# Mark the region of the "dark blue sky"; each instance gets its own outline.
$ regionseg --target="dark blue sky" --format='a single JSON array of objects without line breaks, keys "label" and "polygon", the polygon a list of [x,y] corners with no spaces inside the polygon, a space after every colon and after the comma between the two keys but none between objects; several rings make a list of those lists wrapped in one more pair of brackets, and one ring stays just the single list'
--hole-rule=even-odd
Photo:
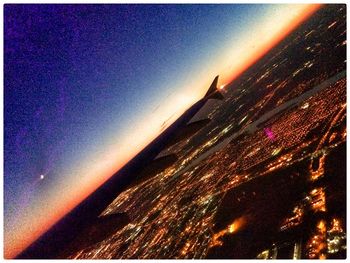
[{"label": "dark blue sky", "polygon": [[193,67],[199,63],[205,64],[213,53],[213,46],[218,47],[218,43],[225,38],[222,31],[227,31],[229,26],[236,26],[235,31],[240,30],[241,24],[246,18],[247,12],[254,12],[255,6],[142,5],[5,5],[5,11],[5,178],[5,203],[6,213],[23,190],[41,174],[53,173],[52,177],[60,176],[61,167],[69,165],[74,160],[78,160],[87,151],[95,151],[109,132],[122,132],[123,128],[144,117],[165,97],[172,93],[177,81],[191,77]]},{"label": "dark blue sky", "polygon": [[[227,48],[234,48],[234,41],[249,33],[257,21],[261,20],[272,6],[266,5],[11,5],[4,5],[4,191],[5,233],[15,228],[35,209],[49,212],[54,198],[59,199],[63,196],[74,196],[84,182],[95,179],[81,173],[81,167],[90,165],[105,154],[104,149],[110,149],[136,137],[143,137],[137,124],[149,121],[149,128],[156,132],[159,127],[154,127],[150,117],[155,112],[168,106],[171,97],[186,90],[197,89],[187,86],[205,74],[211,79],[218,73],[214,62],[217,56],[223,56]],[[160,124],[171,115],[171,111],[158,117]],[[111,155],[123,154],[117,150]]]}]

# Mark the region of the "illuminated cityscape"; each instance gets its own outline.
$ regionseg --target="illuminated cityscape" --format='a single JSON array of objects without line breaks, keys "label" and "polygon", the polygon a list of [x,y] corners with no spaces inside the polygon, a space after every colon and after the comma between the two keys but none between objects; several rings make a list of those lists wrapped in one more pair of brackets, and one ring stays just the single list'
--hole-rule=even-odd
[{"label": "illuminated cityscape", "polygon": [[175,153],[178,160],[158,174],[125,190],[105,209],[100,218],[116,214],[127,214],[129,220],[97,242],[83,248],[73,249],[74,245],[68,247],[61,256],[73,259],[114,259],[221,258],[257,258],[274,259],[279,258],[302,259],[346,258],[346,192],[345,187],[346,165],[346,5],[331,5],[323,8],[230,85],[222,87],[225,99],[213,102],[197,115],[212,119],[209,123],[197,133],[165,149],[159,156]]}]

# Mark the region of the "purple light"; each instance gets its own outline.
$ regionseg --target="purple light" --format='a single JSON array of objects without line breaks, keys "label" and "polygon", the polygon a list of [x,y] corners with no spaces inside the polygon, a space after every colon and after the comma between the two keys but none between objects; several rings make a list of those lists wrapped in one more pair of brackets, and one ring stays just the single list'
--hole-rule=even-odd
[{"label": "purple light", "polygon": [[275,135],[271,129],[269,128],[264,128],[264,131],[266,135],[271,141],[275,141]]}]

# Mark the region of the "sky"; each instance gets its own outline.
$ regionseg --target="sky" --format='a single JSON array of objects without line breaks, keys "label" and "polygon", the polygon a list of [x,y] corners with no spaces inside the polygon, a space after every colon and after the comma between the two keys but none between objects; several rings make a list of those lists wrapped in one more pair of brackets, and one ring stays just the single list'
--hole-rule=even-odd
[{"label": "sky", "polygon": [[100,5],[8,5],[4,6],[4,243],[4,257],[12,258],[25,248],[111,176],[160,133],[162,124],[170,118],[169,124],[204,94],[215,76],[219,74],[219,85],[227,84],[260,58],[317,9],[317,5]]}]

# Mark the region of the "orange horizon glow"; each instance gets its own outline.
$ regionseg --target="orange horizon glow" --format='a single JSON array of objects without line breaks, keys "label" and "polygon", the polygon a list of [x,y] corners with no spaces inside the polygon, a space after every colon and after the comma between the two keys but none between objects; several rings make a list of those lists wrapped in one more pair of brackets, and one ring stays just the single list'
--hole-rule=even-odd
[{"label": "orange horizon glow", "polygon": [[[57,192],[50,193],[45,204],[45,211],[38,209],[32,212],[31,218],[25,218],[24,222],[9,235],[4,237],[4,258],[9,259],[14,258],[36,240],[62,218],[72,210],[125,165],[129,161],[154,139],[160,134],[161,128],[164,119],[168,119],[167,127],[175,120],[197,99],[204,94],[212,80],[207,71],[189,83],[203,88],[195,92],[191,92],[188,96],[176,97],[173,101],[181,102],[177,104],[177,108],[174,115],[173,103],[169,101],[162,111],[157,115],[151,116],[142,122],[134,132],[122,145],[115,143],[115,138],[111,139],[110,147],[103,152],[98,158],[89,157],[81,163],[74,173],[84,175],[80,182],[79,189],[75,189],[75,195],[66,194],[60,199],[55,196]],[[241,60],[235,68],[225,66],[219,73],[217,70],[224,60],[220,61],[218,65],[213,65],[210,74],[220,73],[219,86],[230,83],[261,58],[302,23],[308,19],[311,15],[322,6],[319,4],[309,4],[302,7],[297,15],[289,19],[284,27],[273,34],[268,42],[262,43],[249,54],[250,50],[246,50],[248,55]],[[68,188],[69,182],[65,182],[57,187],[61,192],[65,192]],[[229,61],[225,61],[225,65],[229,65]],[[221,59],[226,59],[224,55]],[[199,82],[204,85],[198,85]],[[170,119],[168,117],[173,114]],[[119,153],[117,157],[116,152]]]},{"label": "orange horizon glow", "polygon": [[250,53],[246,60],[241,61],[240,67],[237,67],[235,71],[230,73],[231,72],[225,72],[224,77],[220,79],[224,83],[231,83],[241,75],[245,71],[254,64],[265,55],[285,38],[290,34],[300,25],[304,22],[313,14],[319,9],[321,8],[322,4],[311,4],[307,5],[305,9],[294,17],[291,20],[286,27],[281,28],[271,39],[268,43],[264,43],[257,49],[255,53]]}]

